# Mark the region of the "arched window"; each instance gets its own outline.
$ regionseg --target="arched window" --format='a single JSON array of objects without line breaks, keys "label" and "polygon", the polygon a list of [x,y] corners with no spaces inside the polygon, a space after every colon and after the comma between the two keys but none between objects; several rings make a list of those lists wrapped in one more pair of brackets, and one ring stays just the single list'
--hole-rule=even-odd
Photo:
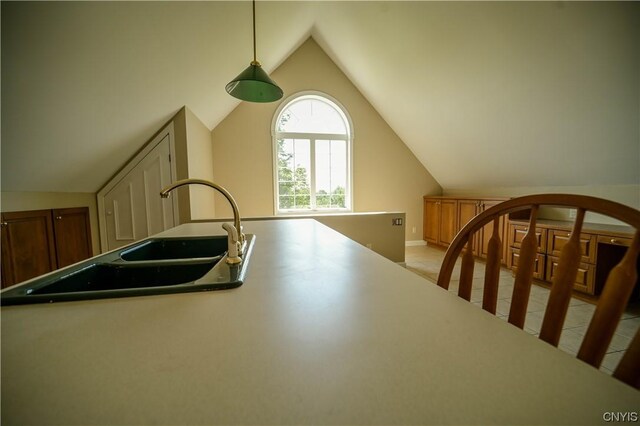
[{"label": "arched window", "polygon": [[283,102],[276,112],[273,124],[275,202],[276,214],[342,211],[350,211],[352,207],[352,146],[353,133],[349,118],[343,107],[335,100],[324,94],[316,92],[307,92],[294,95]]}]

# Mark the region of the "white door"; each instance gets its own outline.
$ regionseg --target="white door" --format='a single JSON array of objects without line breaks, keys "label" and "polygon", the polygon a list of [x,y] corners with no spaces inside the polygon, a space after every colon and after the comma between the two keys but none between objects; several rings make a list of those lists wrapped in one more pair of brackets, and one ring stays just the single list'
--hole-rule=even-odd
[{"label": "white door", "polygon": [[172,182],[171,175],[170,152],[170,137],[168,133],[157,145],[104,196],[104,215],[106,224],[107,250],[111,250],[160,232],[175,226],[173,204],[170,199],[162,199],[159,194],[161,190]]}]

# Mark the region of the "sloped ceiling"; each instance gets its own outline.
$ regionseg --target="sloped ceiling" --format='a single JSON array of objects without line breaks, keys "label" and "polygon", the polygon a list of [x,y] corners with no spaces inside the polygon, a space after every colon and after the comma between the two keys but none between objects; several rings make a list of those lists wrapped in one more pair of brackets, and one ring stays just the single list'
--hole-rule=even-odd
[{"label": "sloped ceiling", "polygon": [[[269,73],[312,35],[444,188],[640,184],[640,7],[639,3],[507,2],[257,2],[258,58]],[[186,105],[211,129],[239,104],[224,91],[224,85],[246,67],[251,59],[251,5],[247,2],[2,2],[2,191],[96,192],[181,106]]]}]

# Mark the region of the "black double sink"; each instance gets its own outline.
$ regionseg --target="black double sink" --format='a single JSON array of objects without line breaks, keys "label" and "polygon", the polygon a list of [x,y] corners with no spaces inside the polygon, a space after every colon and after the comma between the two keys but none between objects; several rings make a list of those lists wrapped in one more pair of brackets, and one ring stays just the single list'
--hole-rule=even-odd
[{"label": "black double sink", "polygon": [[3,306],[10,305],[122,297],[229,289],[238,287],[242,285],[255,238],[253,234],[248,234],[240,265],[230,265],[225,262],[227,251],[227,236],[172,238],[151,238],[116,251],[95,257],[70,267],[54,272],[2,291],[0,301]]}]

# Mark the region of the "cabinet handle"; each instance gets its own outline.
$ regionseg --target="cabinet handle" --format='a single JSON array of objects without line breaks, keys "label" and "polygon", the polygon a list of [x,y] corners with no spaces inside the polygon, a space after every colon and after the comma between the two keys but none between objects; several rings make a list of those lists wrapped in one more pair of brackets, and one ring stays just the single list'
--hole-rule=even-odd
[{"label": "cabinet handle", "polygon": [[58,220],[61,220],[63,218],[60,216],[56,216],[57,221]]},{"label": "cabinet handle", "polygon": [[613,244],[618,244],[619,242],[617,239],[613,238],[609,241]]},{"label": "cabinet handle", "polygon": [[[2,226],[6,226],[9,224],[6,222],[2,222],[1,224]],[[612,241],[613,243],[613,240]]]}]

